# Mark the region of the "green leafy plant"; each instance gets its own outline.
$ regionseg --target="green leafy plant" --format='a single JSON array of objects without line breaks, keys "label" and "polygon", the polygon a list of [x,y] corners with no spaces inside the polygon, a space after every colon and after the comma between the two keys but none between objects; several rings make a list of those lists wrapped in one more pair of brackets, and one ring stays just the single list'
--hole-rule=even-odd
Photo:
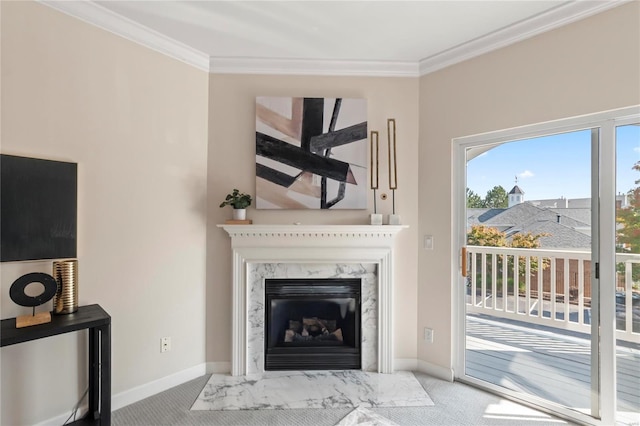
[{"label": "green leafy plant", "polygon": [[221,208],[228,205],[232,206],[235,209],[245,209],[250,206],[252,201],[252,197],[248,194],[240,193],[239,189],[233,189],[233,192],[227,195],[225,199],[220,205]]}]

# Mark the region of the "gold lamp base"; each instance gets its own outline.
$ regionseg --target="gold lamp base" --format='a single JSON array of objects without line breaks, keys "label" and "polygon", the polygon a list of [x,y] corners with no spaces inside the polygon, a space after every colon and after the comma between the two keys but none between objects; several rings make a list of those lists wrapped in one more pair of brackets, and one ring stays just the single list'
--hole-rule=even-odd
[{"label": "gold lamp base", "polygon": [[59,286],[53,300],[54,314],[69,314],[78,310],[78,264],[76,260],[53,261],[53,276]]}]

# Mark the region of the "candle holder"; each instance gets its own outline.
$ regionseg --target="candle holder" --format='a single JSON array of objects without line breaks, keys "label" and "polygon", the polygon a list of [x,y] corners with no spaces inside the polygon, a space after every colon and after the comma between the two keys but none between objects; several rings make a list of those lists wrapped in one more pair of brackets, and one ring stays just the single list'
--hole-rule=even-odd
[{"label": "candle holder", "polygon": [[400,216],[396,214],[395,203],[395,191],[397,188],[397,171],[396,138],[396,122],[394,118],[387,119],[388,150],[389,172],[389,187],[392,192],[392,214],[389,215],[389,225],[400,225]]},{"label": "candle holder", "polygon": [[[383,219],[383,215],[377,213],[377,200],[376,191],[379,186],[379,135],[378,131],[370,131],[370,149],[371,153],[370,168],[370,187],[373,191],[373,195],[374,213],[370,215],[370,225],[382,225]],[[375,168],[374,165],[374,156],[375,158]]]}]

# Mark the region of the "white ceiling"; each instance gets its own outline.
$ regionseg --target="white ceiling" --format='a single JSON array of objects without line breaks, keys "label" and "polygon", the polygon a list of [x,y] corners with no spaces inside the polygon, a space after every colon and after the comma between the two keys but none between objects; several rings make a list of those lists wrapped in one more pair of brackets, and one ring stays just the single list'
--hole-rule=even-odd
[{"label": "white ceiling", "polygon": [[618,5],[625,1],[514,0],[510,1],[242,1],[63,1],[43,0],[45,4],[160,51],[213,72],[259,72],[336,74],[419,75],[557,27]]}]

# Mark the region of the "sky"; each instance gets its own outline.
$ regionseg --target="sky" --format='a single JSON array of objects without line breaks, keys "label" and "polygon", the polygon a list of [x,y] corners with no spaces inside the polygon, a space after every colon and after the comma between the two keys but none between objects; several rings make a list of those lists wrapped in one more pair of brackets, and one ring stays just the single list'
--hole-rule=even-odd
[{"label": "sky", "polygon": [[[568,198],[590,198],[590,164],[591,160],[590,145],[590,129],[501,144],[469,161],[467,165],[467,187],[477,194],[484,198],[487,192],[495,186],[502,186],[508,193],[516,183],[524,191],[524,200],[550,199],[563,197]],[[617,164],[616,193],[625,193],[636,186],[634,182],[640,179],[640,172],[632,170],[632,166],[640,160],[640,126],[629,125],[617,127],[617,144],[616,148]]]}]

